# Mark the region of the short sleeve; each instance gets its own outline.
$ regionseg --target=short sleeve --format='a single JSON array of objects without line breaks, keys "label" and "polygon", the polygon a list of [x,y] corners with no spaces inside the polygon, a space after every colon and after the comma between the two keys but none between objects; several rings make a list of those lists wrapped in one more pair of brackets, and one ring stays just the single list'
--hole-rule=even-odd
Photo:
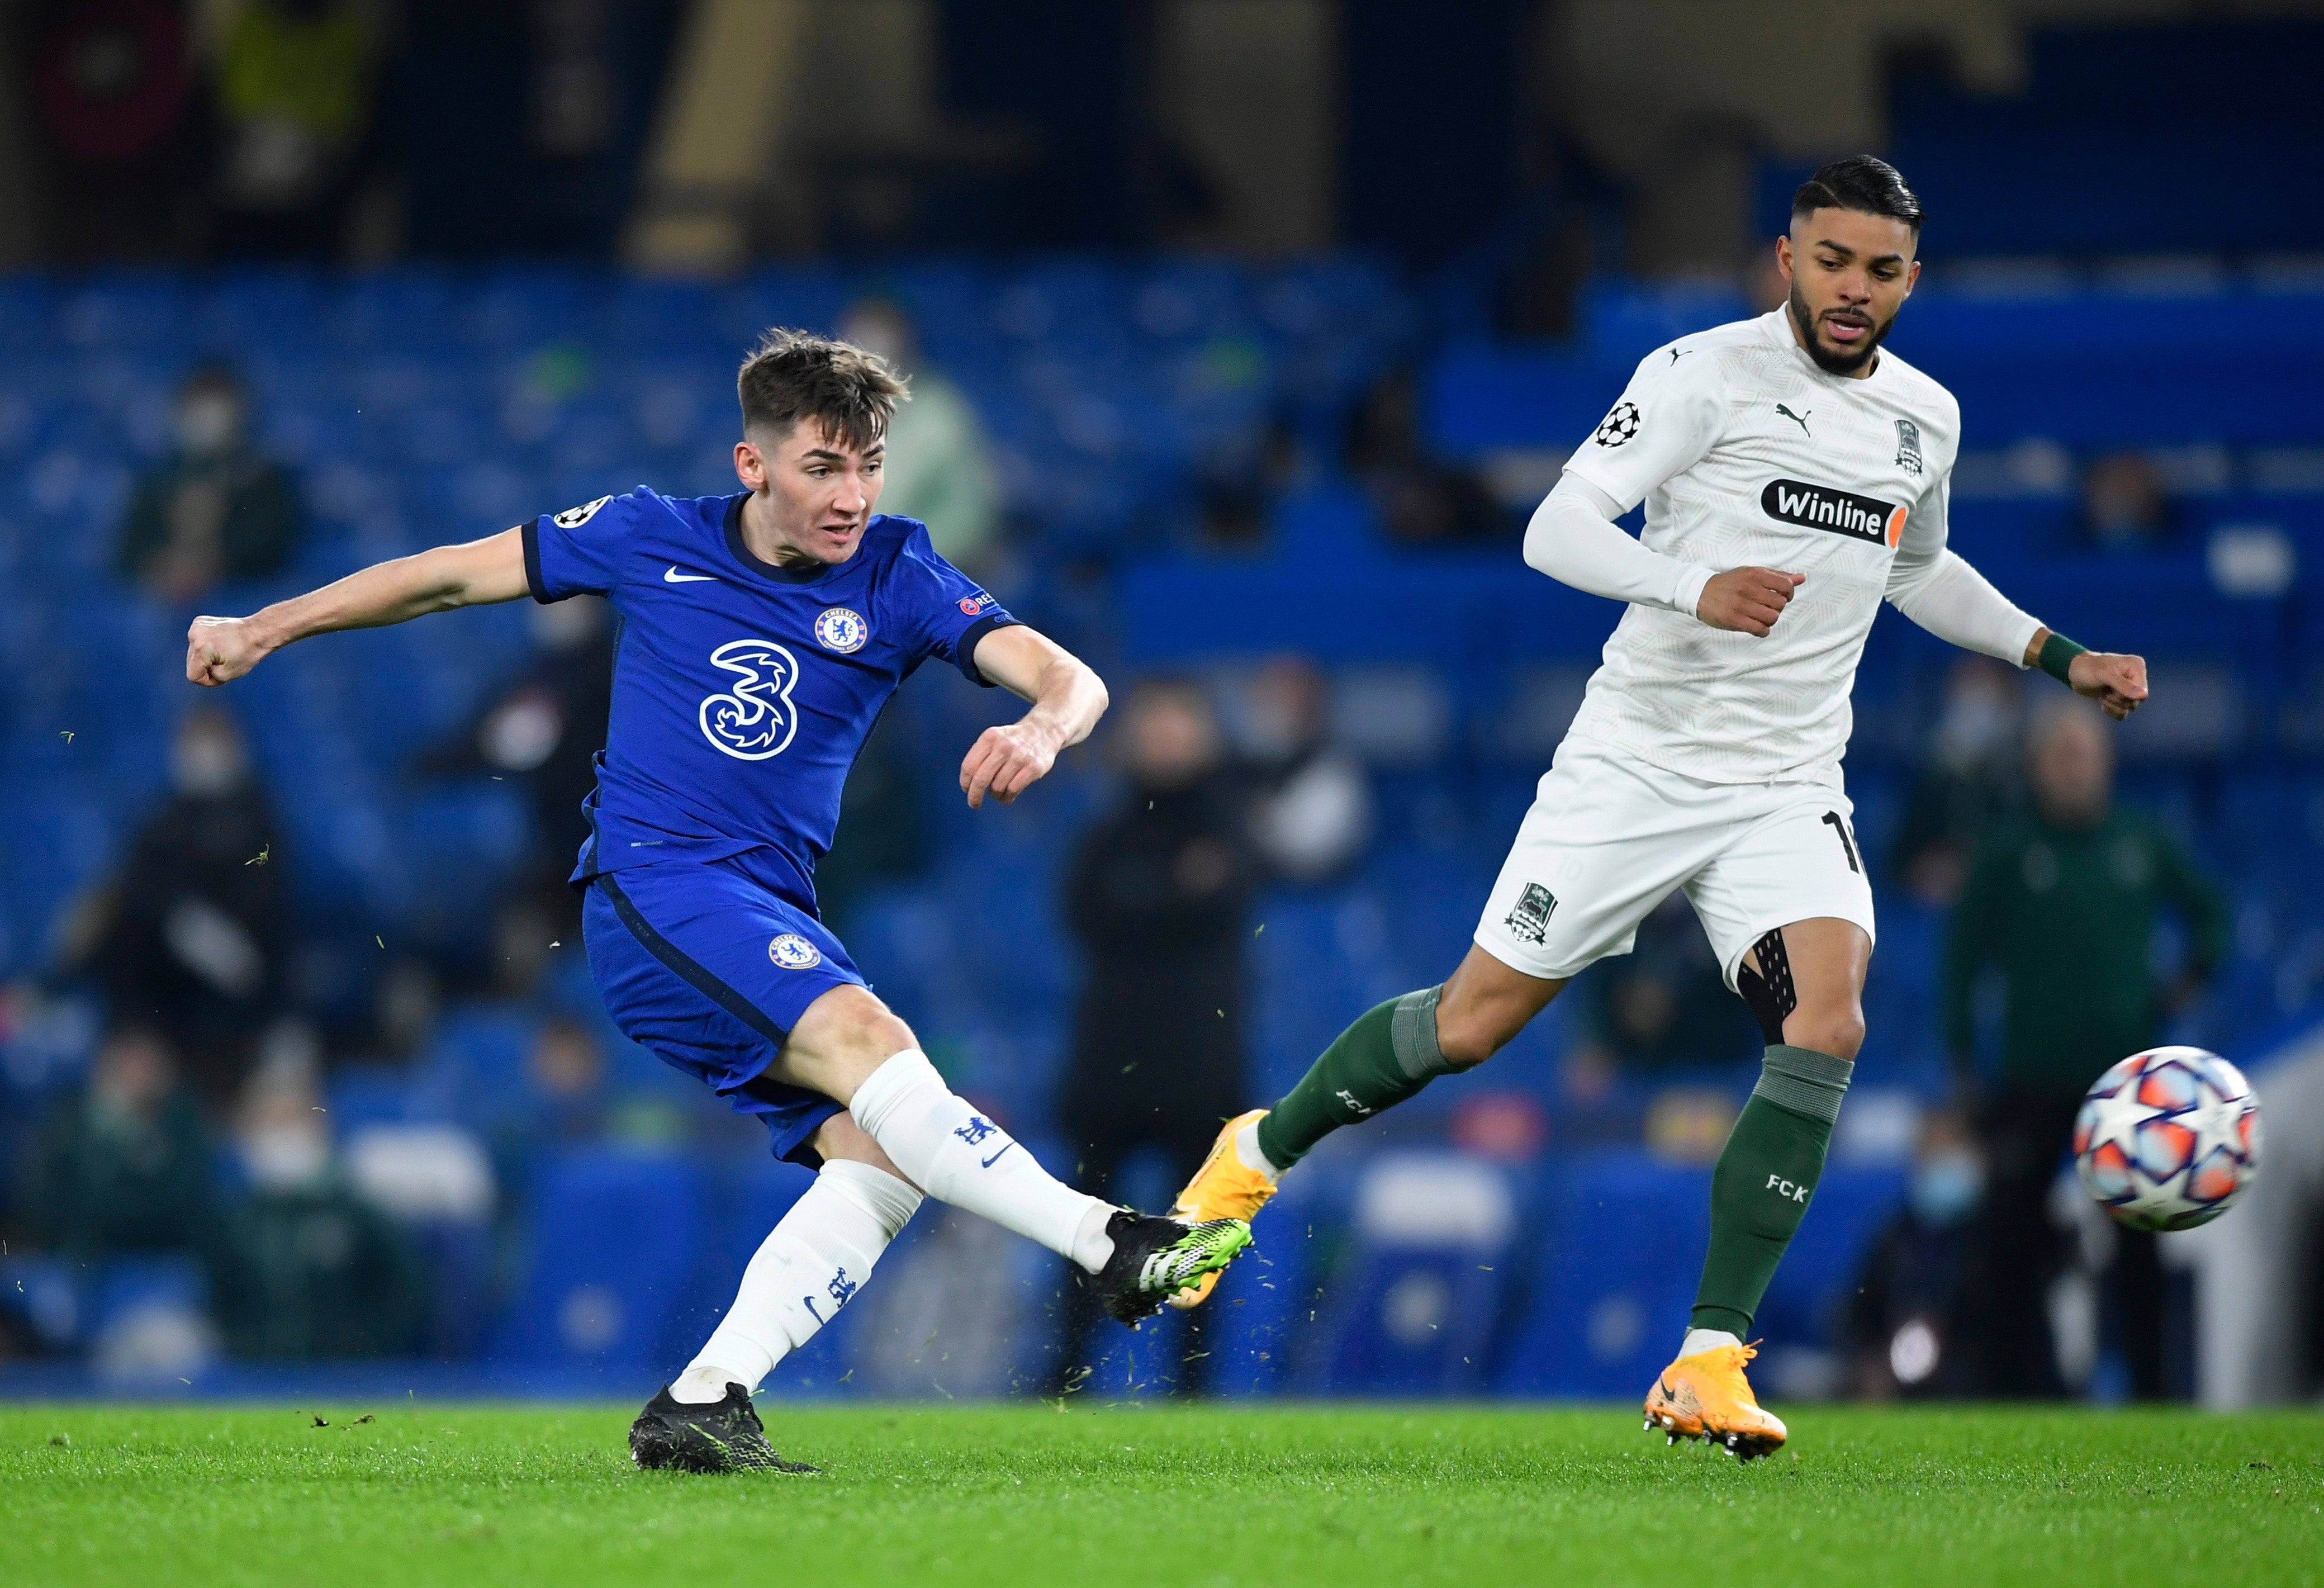
[{"label": "short sleeve", "polygon": [[977,669],[973,659],[977,645],[987,632],[1019,622],[989,594],[935,550],[925,528],[915,523],[898,558],[893,588],[902,608],[899,614],[914,641],[917,661],[934,655],[956,666],[973,683],[990,688],[991,682]]},{"label": "short sleeve", "polygon": [[1593,433],[1569,457],[1563,468],[1615,500],[1624,513],[1637,505],[1654,488],[1703,457],[1718,437],[1724,420],[1726,392],[1723,369],[1715,348],[1691,349],[1676,344],[1655,351],[1640,363],[1625,391]]},{"label": "short sleeve", "polygon": [[620,581],[622,558],[637,545],[641,512],[647,503],[644,492],[607,497],[551,514],[545,514],[521,527],[529,590],[535,600],[546,605],[584,594],[607,596]]}]

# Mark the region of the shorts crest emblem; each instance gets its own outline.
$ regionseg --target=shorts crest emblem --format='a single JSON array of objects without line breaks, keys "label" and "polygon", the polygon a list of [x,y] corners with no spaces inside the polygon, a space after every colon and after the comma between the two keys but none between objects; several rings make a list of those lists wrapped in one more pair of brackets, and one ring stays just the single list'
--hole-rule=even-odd
[{"label": "shorts crest emblem", "polygon": [[1558,902],[1546,889],[1538,884],[1528,882],[1504,923],[1517,940],[1538,946],[1544,943],[1548,921]]}]

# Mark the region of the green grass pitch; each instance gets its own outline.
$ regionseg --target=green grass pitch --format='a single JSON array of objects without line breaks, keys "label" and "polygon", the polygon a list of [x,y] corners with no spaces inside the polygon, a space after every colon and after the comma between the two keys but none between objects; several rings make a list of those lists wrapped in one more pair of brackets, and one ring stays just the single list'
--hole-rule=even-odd
[{"label": "green grass pitch", "polygon": [[1251,1584],[1720,1583],[2230,1584],[2315,1583],[2324,1570],[2324,1416],[1961,1409],[1801,1409],[1789,1452],[1748,1467],[1699,1445],[1668,1449],[1626,1408],[1420,1407],[762,1407],[779,1449],[827,1465],[826,1476],[694,1478],[633,1472],[622,1441],[631,1408],[403,1405],[311,1408],[0,1407],[0,1580],[10,1583],[334,1584],[862,1583]]}]

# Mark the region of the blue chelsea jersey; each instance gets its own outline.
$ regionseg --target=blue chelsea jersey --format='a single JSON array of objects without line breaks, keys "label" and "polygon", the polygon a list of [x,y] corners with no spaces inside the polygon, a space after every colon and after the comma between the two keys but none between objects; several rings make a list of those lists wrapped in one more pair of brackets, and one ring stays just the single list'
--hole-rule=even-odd
[{"label": "blue chelsea jersey", "polygon": [[933,549],[924,525],[906,518],[874,515],[851,560],[799,570],[762,562],[742,542],[740,516],[747,495],[680,499],[643,488],[539,519],[521,529],[528,580],[534,599],[548,603],[586,593],[607,596],[619,616],[610,725],[588,809],[592,826],[573,881],[659,860],[747,857],[749,871],[778,894],[813,909],[813,872],[835,836],[844,779],[880,713],[903,679],[930,656],[944,658],[982,686],[973,652],[986,632],[1016,621]]}]

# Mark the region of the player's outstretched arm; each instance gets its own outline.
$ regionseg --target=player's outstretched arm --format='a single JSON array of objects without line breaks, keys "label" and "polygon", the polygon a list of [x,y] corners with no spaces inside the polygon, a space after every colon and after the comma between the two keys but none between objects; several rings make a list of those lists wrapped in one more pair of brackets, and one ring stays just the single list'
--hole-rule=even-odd
[{"label": "player's outstretched arm", "polygon": [[1041,633],[1019,623],[988,632],[978,643],[972,660],[983,676],[1033,704],[1019,722],[988,728],[977,740],[963,762],[958,780],[971,808],[980,808],[987,795],[1005,805],[1051,770],[1058,752],[1086,738],[1110,703],[1107,688],[1093,669]]},{"label": "player's outstretched arm", "polygon": [[300,639],[333,631],[393,624],[434,612],[512,600],[529,593],[521,529],[512,529],[477,541],[443,547],[375,565],[312,592],[272,605],[244,618],[198,616],[189,627],[186,677],[197,685],[217,686],[245,675],[271,652]]}]

